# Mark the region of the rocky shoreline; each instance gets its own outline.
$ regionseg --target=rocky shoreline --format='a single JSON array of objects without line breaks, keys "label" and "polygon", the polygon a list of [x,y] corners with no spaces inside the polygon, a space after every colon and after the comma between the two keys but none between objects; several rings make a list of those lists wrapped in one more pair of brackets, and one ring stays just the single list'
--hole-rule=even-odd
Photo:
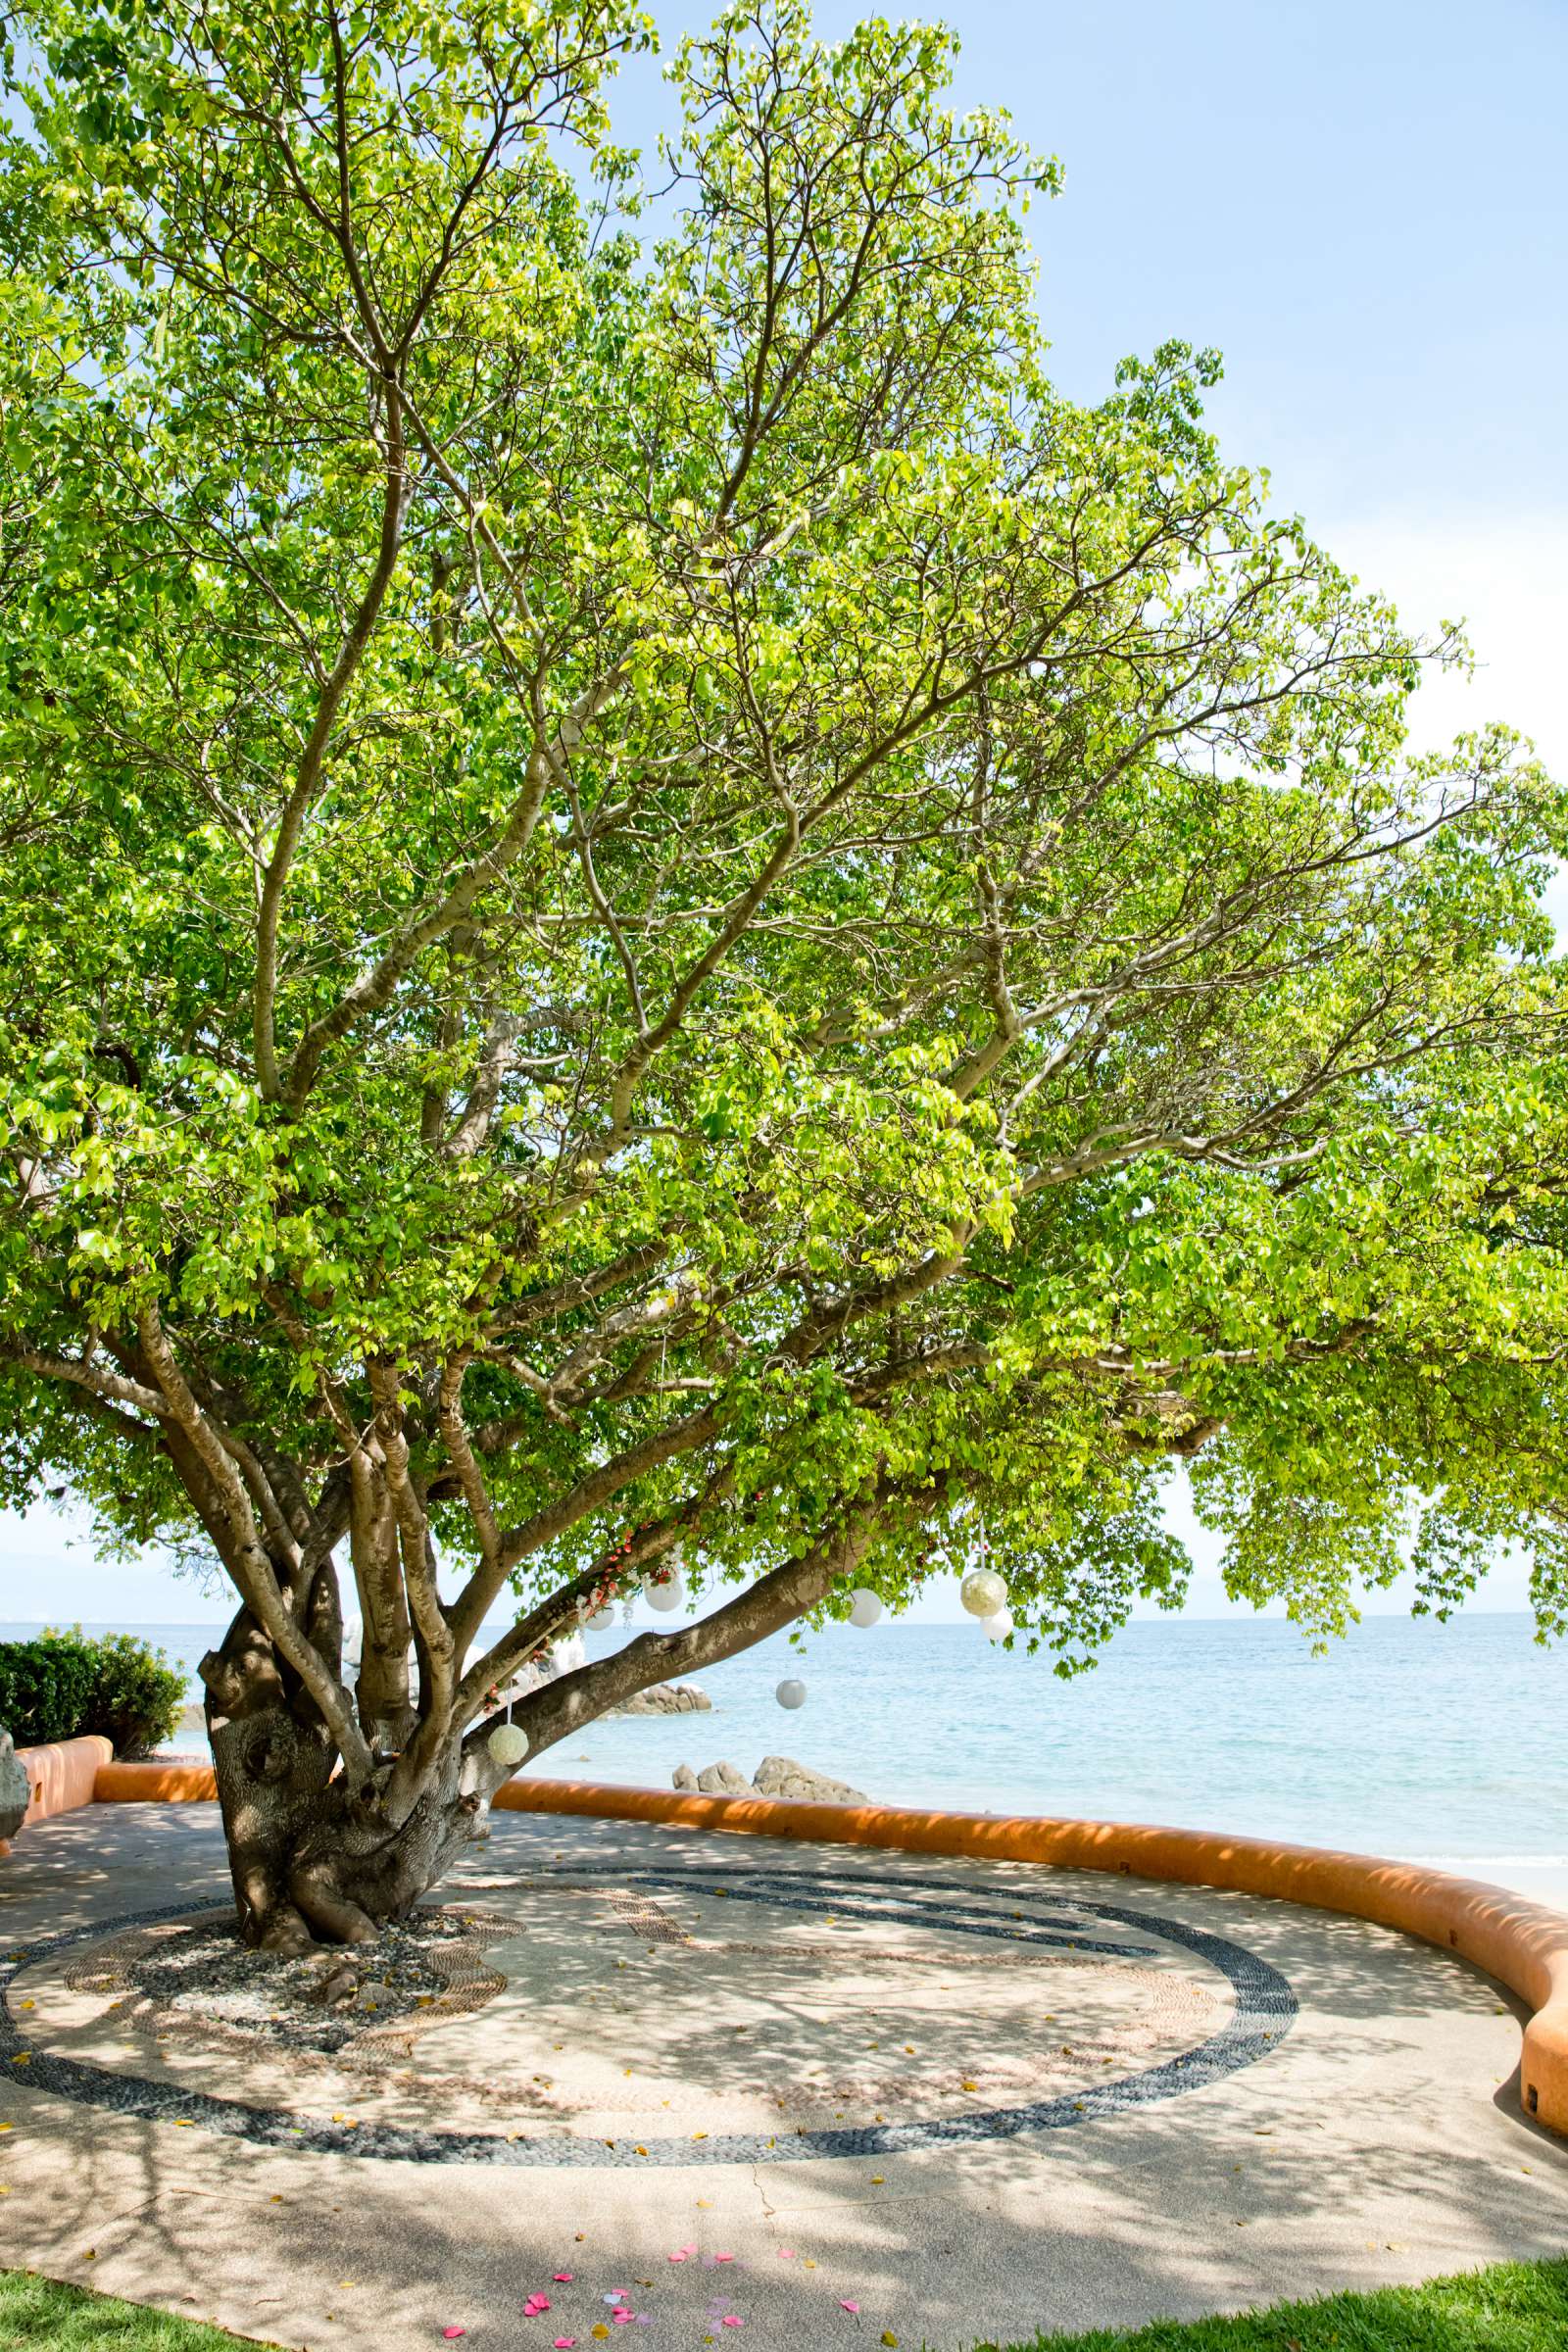
[{"label": "rocky shoreline", "polygon": [[711,1700],[698,1685],[672,1683],[657,1686],[636,1694],[622,1705],[607,1710],[606,1719],[624,1716],[668,1715],[711,1710]]},{"label": "rocky shoreline", "polygon": [[863,1804],[871,1801],[865,1793],[787,1757],[770,1755],[763,1758],[750,1781],[730,1763],[723,1760],[697,1772],[683,1762],[672,1775],[672,1787],[680,1792],[754,1797],[785,1798],[797,1801]]}]

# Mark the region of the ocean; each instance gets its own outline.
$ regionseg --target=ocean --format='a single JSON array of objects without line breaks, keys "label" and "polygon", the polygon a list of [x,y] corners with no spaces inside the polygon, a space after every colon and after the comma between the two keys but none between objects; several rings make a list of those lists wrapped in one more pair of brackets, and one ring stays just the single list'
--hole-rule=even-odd
[{"label": "ocean", "polygon": [[[713,1703],[709,1714],[603,1720],[524,1770],[668,1788],[674,1766],[728,1760],[750,1775],[765,1753],[789,1754],[881,1801],[1154,1822],[1290,1839],[1439,1863],[1544,1892],[1568,1892],[1568,1647],[1538,1648],[1527,1615],[1479,1614],[1448,1622],[1370,1617],[1320,1659],[1292,1626],[1275,1620],[1155,1620],[1127,1626],[1089,1674],[1063,1683],[1046,1658],[996,1650],[974,1624],[834,1627],[793,1648],[783,1635],[698,1677]],[[189,1674],[220,1629],[214,1623],[125,1627],[162,1645]],[[789,1674],[807,1683],[806,1705],[786,1713],[772,1693]],[[619,1632],[587,1637],[594,1655],[626,1638]],[[0,1623],[0,1641],[39,1629]]]}]

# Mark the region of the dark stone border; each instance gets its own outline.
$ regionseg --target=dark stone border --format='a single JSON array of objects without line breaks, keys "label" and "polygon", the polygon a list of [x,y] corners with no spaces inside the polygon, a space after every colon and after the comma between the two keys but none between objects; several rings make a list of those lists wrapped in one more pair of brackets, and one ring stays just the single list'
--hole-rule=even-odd
[{"label": "dark stone border", "polygon": [[[228,1906],[184,1904],[135,1913],[44,1937],[0,1956],[0,2059],[11,2080],[94,2108],[150,2121],[185,2120],[215,2133],[283,2149],[419,2163],[468,2163],[526,2169],[598,2169],[787,2162],[809,2158],[881,2157],[932,2147],[962,2145],[1058,2130],[1200,2089],[1267,2056],[1290,2030],[1299,2006],[1285,1976],[1244,1946],[1173,1920],[1119,1906],[1006,1888],[1026,1911],[1081,1915],[1185,1949],[1225,1977],[1235,1995],[1234,2015],[1220,2031],[1194,2048],[1145,2071],[1043,2101],[948,2118],[850,2129],[648,2139],[642,2156],[630,2144],[543,2134],[515,2139],[497,2133],[447,2132],[368,2123],[349,2128],[142,2079],[38,2050],[14,2072],[10,2064],[26,2046],[9,2007],[9,1988],[19,1975],[71,1949],[134,1927],[206,1916]],[[713,1893],[721,1881],[727,1898],[937,1924],[953,1932],[1126,1956],[1149,1947],[1084,1938],[1035,1919],[957,1918],[942,1905],[916,1901],[894,1910],[888,1894],[858,1903],[856,1891],[874,1880],[761,1868],[628,1867],[582,1862],[525,1874],[545,1878],[613,1877],[617,1883]],[[881,1886],[948,1896],[966,1891],[953,1881],[880,1875]]]},{"label": "dark stone border", "polygon": [[[900,1901],[891,1894],[866,1900],[858,1892],[869,1880],[786,1874],[814,1888],[834,1888],[830,1896],[808,1900],[771,1891],[758,1893],[731,1882],[722,1890],[726,1898],[790,1910],[821,1912],[830,1900],[836,1911],[863,1918],[933,1926],[983,1937],[1126,1959],[1152,1956],[1151,1944],[1096,1939],[1070,1927],[1045,1929],[1021,1919],[1003,1922],[991,1908]],[[612,1877],[617,1885],[669,1887],[669,1873],[593,1865],[553,1874],[571,1878]],[[942,1881],[895,1881],[889,1876],[882,1885],[903,1884],[920,1891],[944,1889]],[[769,1876],[761,1883],[775,1889],[783,1881]],[[693,1890],[711,1892],[715,1889],[698,1886]]]}]

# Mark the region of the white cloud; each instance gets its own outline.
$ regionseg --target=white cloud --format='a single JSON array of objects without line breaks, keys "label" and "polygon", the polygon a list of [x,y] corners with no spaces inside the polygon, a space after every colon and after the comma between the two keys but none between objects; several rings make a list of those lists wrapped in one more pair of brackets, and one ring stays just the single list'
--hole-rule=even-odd
[{"label": "white cloud", "polygon": [[[1320,542],[1364,584],[1394,598],[1407,626],[1434,634],[1444,620],[1463,620],[1478,662],[1473,677],[1432,672],[1411,707],[1413,749],[1439,749],[1458,732],[1500,719],[1530,737],[1551,773],[1568,779],[1568,580],[1562,552],[1568,539],[1568,515],[1545,513],[1535,516],[1460,517],[1424,520],[1369,515],[1317,527]],[[1561,878],[1547,900],[1561,929],[1568,930],[1568,880]]]}]

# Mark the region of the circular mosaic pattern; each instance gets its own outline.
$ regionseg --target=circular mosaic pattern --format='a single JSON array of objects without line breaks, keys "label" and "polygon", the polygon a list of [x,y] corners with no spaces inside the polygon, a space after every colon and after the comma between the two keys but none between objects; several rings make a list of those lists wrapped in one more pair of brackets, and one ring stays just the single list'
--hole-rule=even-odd
[{"label": "circular mosaic pattern", "polygon": [[[1131,1970],[1171,1946],[1216,1973],[1231,1991],[1231,2011],[1216,2031],[1160,2062],[1056,2095],[977,2110],[783,2133],[732,2132],[611,2141],[567,2132],[516,2133],[321,2119],[156,2081],[29,2045],[8,1996],[18,1975],[80,1953],[69,1974],[78,1984],[96,1983],[87,1948],[172,1922],[195,1922],[190,1935],[217,1944],[209,1923],[228,1915],[226,1905],[143,1912],[56,1936],[0,1955],[0,2064],[25,2069],[29,2084],[79,2103],[149,2120],[172,2120],[265,2145],[391,2160],[580,2169],[796,2161],[806,2158],[878,2156],[1057,2130],[1199,2089],[1266,2056],[1289,2030],[1298,2006],[1287,1980],[1243,1945],[1170,1918],[1128,1907],[1009,1888],[1004,1897],[947,1879],[857,1872],[620,1866],[581,1863],[528,1876],[529,1885],[577,1891],[599,1883],[622,1928],[649,1941],[695,1943],[659,1904],[660,1894],[720,1895],[743,1905],[976,1939],[986,1968],[1018,1969],[1079,1954]],[[489,1935],[519,1932],[518,1921],[457,1906],[446,1919]],[[111,1951],[98,1962],[96,1989],[126,1958]],[[839,1961],[840,1947],[809,1945],[791,1950]],[[406,2009],[390,2026],[407,2035],[412,2021]],[[720,1947],[728,1954],[765,1949],[742,1942]],[[1018,1906],[1002,1917],[999,1899]]]}]

